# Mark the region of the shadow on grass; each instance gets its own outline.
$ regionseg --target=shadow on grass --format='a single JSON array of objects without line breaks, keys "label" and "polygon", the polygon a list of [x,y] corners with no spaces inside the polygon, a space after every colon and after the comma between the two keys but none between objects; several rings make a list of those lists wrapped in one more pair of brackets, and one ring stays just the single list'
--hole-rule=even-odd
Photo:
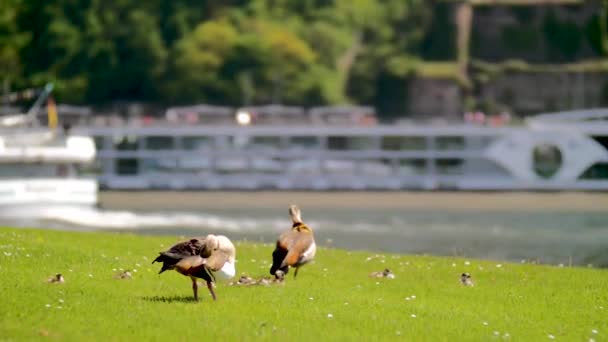
[{"label": "shadow on grass", "polygon": [[197,303],[197,301],[191,296],[145,296],[140,298],[144,299],[143,300],[151,302],[162,303],[171,303],[175,302],[188,303]]}]

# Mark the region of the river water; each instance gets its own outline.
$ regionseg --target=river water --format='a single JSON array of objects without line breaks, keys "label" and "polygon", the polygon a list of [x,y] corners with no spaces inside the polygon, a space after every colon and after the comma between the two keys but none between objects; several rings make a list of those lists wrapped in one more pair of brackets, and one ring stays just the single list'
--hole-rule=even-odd
[{"label": "river water", "polygon": [[532,261],[550,264],[608,266],[608,211],[603,209],[608,195],[586,194],[565,195],[553,194],[466,194],[429,194],[409,195],[374,193],[304,193],[157,193],[102,193],[101,200],[102,208],[49,207],[33,209],[14,210],[0,217],[0,225],[77,230],[104,230],[133,232],[139,234],[186,236],[210,233],[225,234],[235,240],[273,242],[279,233],[290,226],[287,210],[289,202],[301,204],[304,221],[313,228],[319,245],[338,248],[413,254],[447,255],[519,262]]}]

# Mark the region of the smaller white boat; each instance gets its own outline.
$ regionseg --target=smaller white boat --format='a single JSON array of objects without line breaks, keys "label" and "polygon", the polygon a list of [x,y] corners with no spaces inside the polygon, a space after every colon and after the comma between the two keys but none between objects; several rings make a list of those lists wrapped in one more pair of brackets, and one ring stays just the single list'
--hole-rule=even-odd
[{"label": "smaller white boat", "polygon": [[[97,205],[98,183],[94,175],[83,177],[82,172],[95,161],[96,150],[93,138],[89,136],[69,134],[69,129],[60,130],[53,127],[30,127],[26,126],[14,127],[12,120],[10,125],[0,125],[0,210],[9,210],[16,207],[62,205],[93,206]],[[34,111],[30,110],[27,114],[22,114],[24,124],[32,124],[31,118]],[[52,88],[47,87],[36,103],[40,105],[42,96],[46,97]]]}]

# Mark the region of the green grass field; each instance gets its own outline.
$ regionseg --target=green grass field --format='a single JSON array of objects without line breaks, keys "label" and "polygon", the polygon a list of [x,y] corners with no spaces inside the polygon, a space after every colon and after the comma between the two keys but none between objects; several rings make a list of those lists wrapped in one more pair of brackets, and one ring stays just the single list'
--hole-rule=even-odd
[{"label": "green grass field", "polygon": [[[189,279],[174,272],[158,275],[159,264],[150,264],[158,252],[178,241],[179,237],[155,237],[110,233],[86,233],[0,228],[0,340],[126,340],[206,340],[217,338],[228,341],[267,340],[403,340],[412,341],[499,340],[532,341],[558,340],[573,341],[608,340],[608,274],[607,270],[493,262],[468,259],[353,252],[322,248],[318,250],[315,263],[303,267],[294,282],[291,272],[283,285],[241,287],[219,283],[216,290],[218,301],[212,302],[205,287],[199,290],[203,300],[194,303]],[[267,274],[273,245],[237,242],[237,273],[258,277]],[[372,279],[367,274],[387,267],[395,273],[396,279]],[[458,280],[461,272],[471,272],[475,287],[463,287]],[[133,280],[118,280],[112,276],[121,269],[133,269]],[[56,273],[65,274],[65,284],[49,284],[45,280]]]}]

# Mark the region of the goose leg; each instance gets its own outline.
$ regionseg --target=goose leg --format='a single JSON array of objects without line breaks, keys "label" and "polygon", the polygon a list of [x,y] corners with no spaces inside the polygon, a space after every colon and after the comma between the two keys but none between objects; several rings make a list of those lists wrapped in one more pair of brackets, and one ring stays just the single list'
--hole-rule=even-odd
[{"label": "goose leg", "polygon": [[195,301],[198,301],[198,286],[195,278],[191,278],[192,280],[192,287]]},{"label": "goose leg", "polygon": [[299,268],[300,267],[295,267],[294,276],[294,280],[296,278]]},{"label": "goose leg", "polygon": [[213,288],[213,283],[209,281],[207,281],[207,286],[211,294],[214,301],[216,300],[216,296]]}]

